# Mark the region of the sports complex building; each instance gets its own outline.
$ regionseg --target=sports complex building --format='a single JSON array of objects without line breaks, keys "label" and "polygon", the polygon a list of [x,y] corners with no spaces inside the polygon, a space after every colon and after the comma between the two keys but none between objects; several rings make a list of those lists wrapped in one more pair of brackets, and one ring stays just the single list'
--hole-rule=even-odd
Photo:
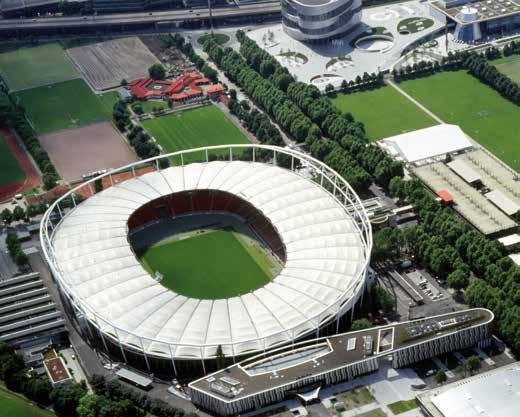
[{"label": "sports complex building", "polygon": [[[42,220],[41,239],[44,254],[69,308],[81,324],[85,335],[119,360],[157,374],[204,374],[215,369],[215,359],[220,348],[229,362],[306,338],[314,338],[338,332],[364,293],[372,242],[370,224],[358,197],[342,177],[318,160],[293,150],[261,145],[225,145],[178,152],[125,166],[88,181],[57,200],[49,209]],[[149,239],[172,224],[225,215],[249,230],[256,247],[265,247],[271,258],[280,262],[275,275],[246,289],[234,290],[230,282],[243,283],[248,277],[247,272],[238,271],[236,276],[214,277],[230,288],[226,295],[214,296],[176,288],[177,281],[193,277],[168,276],[152,271],[138,259],[133,237],[144,234]],[[207,251],[200,251],[189,266],[190,270],[203,268]],[[144,163],[155,164],[157,169],[140,176],[135,176],[136,168]],[[130,179],[115,184],[111,175],[124,171],[131,173]],[[96,194],[94,185],[97,179],[110,185]],[[204,230],[194,230],[198,238],[214,226],[205,224]],[[81,203],[77,203],[77,194],[93,194]],[[175,162],[174,166],[162,169],[162,159]],[[235,259],[233,253],[225,263],[232,265]],[[65,213],[66,202],[74,207]]]},{"label": "sports complex building", "polygon": [[[358,376],[372,372],[384,366],[398,368],[451,351],[476,345],[485,346],[490,342],[490,325],[494,314],[489,310],[477,308],[406,322],[367,329],[299,343],[293,346],[278,349],[251,358],[193,382],[189,384],[189,391],[193,402],[202,408],[221,415],[233,415],[264,407],[272,403],[298,397],[305,402],[317,399],[321,387],[327,385],[353,379]],[[460,416],[465,414],[449,414]]]},{"label": "sports complex building", "polygon": [[305,41],[326,41],[332,38],[344,35],[357,27],[361,19],[361,0],[281,0],[282,12],[282,21],[284,29],[289,35],[295,39]]}]

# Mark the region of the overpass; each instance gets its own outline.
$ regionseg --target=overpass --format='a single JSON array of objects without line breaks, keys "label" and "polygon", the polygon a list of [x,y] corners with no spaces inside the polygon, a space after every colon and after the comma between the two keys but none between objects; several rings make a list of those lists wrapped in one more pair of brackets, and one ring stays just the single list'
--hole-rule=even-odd
[{"label": "overpass", "polygon": [[[181,25],[203,23],[209,19],[209,9],[189,9],[165,11],[129,13],[83,16],[22,18],[0,19],[0,38],[10,37],[14,35],[35,34],[84,33],[89,32],[147,30],[153,31],[168,30],[179,27],[186,27]],[[276,1],[257,4],[248,4],[232,7],[212,8],[212,16],[214,21],[222,24],[243,21],[256,22],[265,18],[272,19],[280,16],[280,3]]]}]

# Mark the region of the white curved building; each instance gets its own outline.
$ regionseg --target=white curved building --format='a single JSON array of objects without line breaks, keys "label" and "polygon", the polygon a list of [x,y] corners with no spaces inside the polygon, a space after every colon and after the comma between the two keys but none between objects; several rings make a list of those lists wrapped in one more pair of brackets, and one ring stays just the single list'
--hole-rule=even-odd
[{"label": "white curved building", "polygon": [[[121,354],[124,361],[135,362],[136,355],[144,359],[145,366],[153,370],[153,361],[166,358],[177,374],[178,359],[200,361],[205,372],[204,360],[214,358],[219,345],[227,357],[243,356],[281,345],[310,334],[318,334],[321,327],[332,322],[351,309],[363,292],[372,242],[369,222],[357,196],[341,177],[319,161],[295,151],[260,145],[229,145],[229,159],[225,161],[209,161],[208,151],[227,147],[202,148],[207,157],[203,162],[171,167],[137,176],[133,164],[107,173],[111,186],[92,196],[65,213],[61,205],[74,194],[65,195],[50,208],[42,220],[41,238],[45,256],[62,291],[76,315],[83,320],[90,336],[98,339],[109,352]],[[176,293],[157,282],[143,267],[134,254],[128,239],[128,233],[158,220],[196,212],[212,212],[236,214],[276,246],[284,262],[282,271],[265,286],[243,295],[225,299],[195,299]],[[281,168],[275,164],[282,154],[293,169],[300,160],[305,167],[306,176],[297,170]],[[116,184],[111,177],[116,173],[131,170],[135,177]],[[233,152],[247,147],[249,161],[233,160]],[[271,163],[255,162],[260,147],[263,154],[272,152]],[[81,186],[92,190],[93,179]],[[168,155],[187,154],[201,149]],[[149,161],[158,162],[164,155]],[[309,179],[312,172],[316,180]]]},{"label": "white curved building", "polygon": [[350,31],[359,24],[361,16],[361,0],[281,0],[282,12],[282,21],[284,29],[289,35],[295,39],[305,41],[318,41],[325,40],[343,35]]}]

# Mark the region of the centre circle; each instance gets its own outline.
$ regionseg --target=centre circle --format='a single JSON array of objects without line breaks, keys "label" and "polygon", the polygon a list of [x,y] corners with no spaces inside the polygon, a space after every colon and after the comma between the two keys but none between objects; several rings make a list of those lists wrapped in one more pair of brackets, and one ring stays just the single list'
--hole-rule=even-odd
[{"label": "centre circle", "polygon": [[194,191],[175,193],[152,201],[138,208],[130,217],[128,223],[128,237],[134,253],[149,274],[162,285],[178,294],[197,299],[223,299],[243,295],[266,285],[279,274],[285,263],[285,248],[278,233],[267,218],[249,202],[233,194],[215,190],[194,190]]}]

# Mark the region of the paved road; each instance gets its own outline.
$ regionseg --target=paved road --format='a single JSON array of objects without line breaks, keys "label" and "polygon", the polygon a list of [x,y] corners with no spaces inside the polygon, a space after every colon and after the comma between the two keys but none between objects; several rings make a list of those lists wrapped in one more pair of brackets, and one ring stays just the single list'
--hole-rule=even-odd
[{"label": "paved road", "polygon": [[[168,23],[203,20],[209,18],[209,13],[208,9],[198,9],[191,11],[187,9],[156,12],[132,13],[111,14],[95,16],[47,17],[32,18],[0,19],[0,30],[11,30],[44,29],[56,28],[60,29],[111,26],[123,25]],[[279,13],[281,9],[279,1],[260,4],[247,4],[236,7],[227,7],[213,8],[212,13],[214,19],[222,18],[221,19],[243,16],[259,16],[273,13]]]},{"label": "paved road", "polygon": [[422,110],[439,123],[443,124],[444,123],[442,119],[441,119],[436,115],[408,94],[398,86],[391,80],[390,79],[386,79],[386,83],[395,89],[401,94],[413,103]]}]

